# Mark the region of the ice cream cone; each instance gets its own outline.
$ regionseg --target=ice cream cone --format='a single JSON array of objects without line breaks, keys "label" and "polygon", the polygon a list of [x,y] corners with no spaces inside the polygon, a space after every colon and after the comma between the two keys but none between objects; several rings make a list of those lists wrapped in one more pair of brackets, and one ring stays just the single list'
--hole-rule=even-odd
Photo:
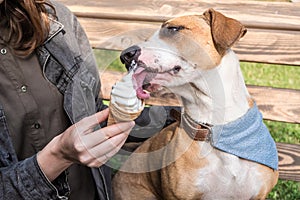
[{"label": "ice cream cone", "polygon": [[123,122],[132,121],[136,119],[141,113],[143,110],[144,106],[142,106],[142,107],[139,111],[135,112],[131,112],[124,110],[116,105],[114,104],[110,104],[109,107],[110,110],[108,119],[107,124],[107,125],[111,125],[119,122]]},{"label": "ice cream cone", "polygon": [[111,93],[111,98],[109,107],[110,109],[110,113],[108,119],[108,123],[106,124],[111,125],[120,122],[132,121],[138,117],[141,113],[144,108],[145,103],[144,100],[138,98],[136,94],[136,90],[134,88],[132,80],[133,71],[131,71],[113,86]]}]

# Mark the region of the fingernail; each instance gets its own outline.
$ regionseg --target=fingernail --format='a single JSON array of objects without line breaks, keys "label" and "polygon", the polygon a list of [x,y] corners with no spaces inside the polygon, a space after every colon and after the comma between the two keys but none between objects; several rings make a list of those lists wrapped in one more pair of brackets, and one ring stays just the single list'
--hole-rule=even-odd
[{"label": "fingernail", "polygon": [[133,121],[131,121],[131,126],[134,126],[135,124],[135,122]]}]

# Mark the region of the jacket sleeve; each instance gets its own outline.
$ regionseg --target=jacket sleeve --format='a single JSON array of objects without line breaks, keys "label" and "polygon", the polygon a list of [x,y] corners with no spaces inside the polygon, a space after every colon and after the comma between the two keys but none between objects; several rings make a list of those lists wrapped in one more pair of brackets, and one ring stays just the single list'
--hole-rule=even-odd
[{"label": "jacket sleeve", "polygon": [[21,199],[29,199],[33,200],[48,199],[66,199],[69,192],[69,187],[67,183],[65,173],[61,174],[56,180],[51,183],[46,177],[41,170],[37,162],[36,155],[6,167],[0,167],[0,199],[2,200],[12,199],[16,200]]},{"label": "jacket sleeve", "polygon": [[2,106],[0,105],[0,200],[11,200],[28,199],[32,200],[51,199],[65,199],[64,196],[68,194],[69,190],[68,184],[66,180],[66,176],[64,172],[56,179],[51,183],[46,177],[41,170],[39,166],[35,155],[26,159],[22,161],[18,161],[17,157],[12,144],[11,139],[9,135],[7,125]]}]

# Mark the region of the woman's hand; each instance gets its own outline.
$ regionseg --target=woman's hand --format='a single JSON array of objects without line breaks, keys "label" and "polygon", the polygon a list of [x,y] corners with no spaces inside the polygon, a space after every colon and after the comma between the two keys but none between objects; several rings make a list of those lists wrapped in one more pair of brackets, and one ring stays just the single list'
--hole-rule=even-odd
[{"label": "woman's hand", "polygon": [[91,167],[99,167],[111,158],[115,154],[117,153],[124,143],[134,125],[134,121],[115,124],[95,131],[94,130],[97,125],[108,118],[108,109],[105,110],[85,118],[70,127],[64,132],[56,137],[38,154],[37,159],[40,167],[50,181],[54,180],[58,175],[72,164],[75,163],[79,163]]}]

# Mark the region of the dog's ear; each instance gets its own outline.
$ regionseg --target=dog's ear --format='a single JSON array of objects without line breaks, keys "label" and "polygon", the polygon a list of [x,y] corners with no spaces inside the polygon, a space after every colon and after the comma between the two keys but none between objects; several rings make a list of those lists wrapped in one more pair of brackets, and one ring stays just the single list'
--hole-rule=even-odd
[{"label": "dog's ear", "polygon": [[237,41],[246,34],[247,31],[245,27],[238,21],[234,19],[230,18],[229,18],[218,12],[213,9],[209,9],[203,13],[203,15],[205,19],[211,27],[211,31],[212,37],[214,41],[215,46],[220,55],[224,55],[227,49],[228,49]]}]

